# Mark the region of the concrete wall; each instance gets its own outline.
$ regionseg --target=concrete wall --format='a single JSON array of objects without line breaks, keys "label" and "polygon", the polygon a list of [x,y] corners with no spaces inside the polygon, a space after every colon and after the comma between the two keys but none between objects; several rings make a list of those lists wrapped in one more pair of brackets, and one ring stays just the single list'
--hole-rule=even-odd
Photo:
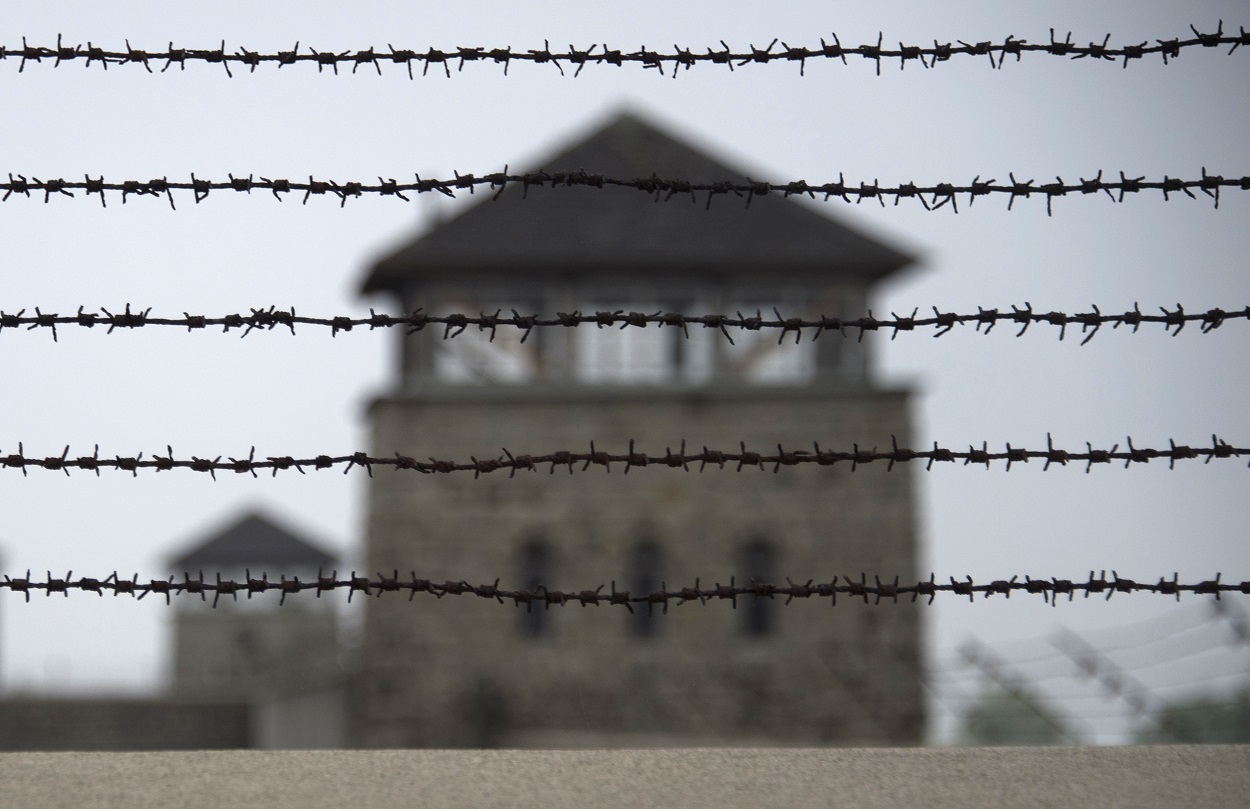
[{"label": "concrete wall", "polygon": [[[529,637],[523,611],[476,598],[388,597],[368,600],[361,678],[354,692],[354,740],[362,746],[603,745],[666,743],[915,743],[923,728],[917,606],[818,601],[770,604],[773,631],[753,636],[744,625],[751,601],[673,607],[647,638],[637,636],[623,608],[567,606],[550,610],[542,634]],[[544,584],[565,591],[616,583],[631,590],[631,560],[640,542],[653,541],[660,550],[659,576],[672,588],[744,577],[743,551],[759,540],[775,549],[774,577],[829,580],[836,575],[916,575],[911,470],[874,464],[851,474],[850,467],[688,472],[668,468],[548,473],[430,475],[376,470],[369,491],[368,570],[431,578],[525,586],[525,547],[545,542],[552,559]],[[711,389],[685,394],[615,389],[511,390],[433,388],[422,397],[380,401],[374,407],[374,453],[459,458],[498,456],[502,446],[523,454],[589,447],[623,453],[633,437],[639,451],[654,455],[687,439],[689,448],[735,449],[743,438],[751,449],[804,448],[814,439],[833,449],[859,441],[888,447],[892,433],[905,445],[909,426],[906,394],[863,390]]]},{"label": "concrete wall", "polygon": [[0,753],[0,793],[6,807],[49,809],[203,809],[207,806],[253,804],[272,809],[310,809],[314,807],[473,806],[573,809],[640,806],[921,807],[928,809],[1074,809],[1157,809],[1243,806],[1250,791],[1250,748],[1243,746],[1196,747],[954,749],[601,751],[446,751],[228,752],[97,754]]}]

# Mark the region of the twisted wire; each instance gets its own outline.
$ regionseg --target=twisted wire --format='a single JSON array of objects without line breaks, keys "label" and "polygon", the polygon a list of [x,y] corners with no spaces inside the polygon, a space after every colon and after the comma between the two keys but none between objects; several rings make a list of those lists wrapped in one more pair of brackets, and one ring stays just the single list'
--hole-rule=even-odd
[{"label": "twisted wire", "polygon": [[115,572],[105,578],[73,577],[72,571],[58,579],[49,571],[43,581],[32,579],[29,569],[24,577],[4,576],[0,589],[23,594],[28,603],[32,593],[69,595],[70,590],[146,598],[150,593],[165,597],[168,604],[173,596],[198,595],[204,600],[212,593],[214,608],[222,596],[252,595],[272,591],[281,592],[280,606],[288,596],[312,590],[319,597],[326,592],[348,590],[349,600],[356,592],[379,597],[386,593],[408,592],[410,602],[420,592],[439,598],[466,595],[519,606],[616,605],[633,612],[634,605],[658,606],[665,615],[669,604],[728,600],[735,609],[738,597],[783,598],[786,606],[796,599],[827,598],[836,606],[839,595],[875,604],[925,598],[930,605],[939,594],[954,594],[975,601],[976,595],[1010,597],[1013,593],[1041,596],[1045,602],[1054,605],[1065,595],[1070,603],[1078,593],[1086,597],[1101,593],[1107,601],[1115,594],[1144,593],[1171,596],[1179,600],[1182,594],[1211,595],[1218,599],[1225,593],[1250,594],[1250,581],[1224,583],[1218,573],[1213,579],[1181,584],[1177,574],[1151,583],[1120,577],[1114,570],[1109,580],[1104,569],[1096,578],[1092,570],[1087,580],[1015,577],[978,584],[969,576],[940,583],[932,573],[928,580],[902,585],[898,576],[883,581],[876,575],[871,583],[867,577],[834,576],[826,584],[810,579],[799,585],[787,576],[785,586],[756,581],[740,584],[731,576],[727,585],[702,586],[698,578],[692,586],[669,591],[663,582],[660,589],[638,594],[617,590],[614,582],[591,589],[560,591],[539,585],[531,589],[502,588],[497,577],[493,584],[472,585],[464,581],[437,582],[417,577],[415,571],[406,579],[396,569],[390,577],[379,572],[374,579],[354,573],[342,580],[334,573],[308,580],[282,575],[271,581],[266,573],[255,579],[247,569],[244,579],[205,579],[202,570],[196,578],[185,572],[180,581],[174,576],[140,582],[137,574],[126,580]]},{"label": "twisted wire", "polygon": [[503,65],[505,76],[513,61],[553,65],[563,77],[567,65],[577,77],[587,65],[610,66],[638,65],[664,75],[666,65],[672,77],[701,63],[724,65],[731,71],[750,65],[782,61],[799,64],[801,77],[809,60],[848,62],[848,55],[874,62],[879,76],[882,62],[897,60],[901,71],[912,61],[928,69],[959,56],[987,57],[992,69],[1001,69],[1009,55],[1020,61],[1024,53],[1037,53],[1076,60],[1121,61],[1124,68],[1131,62],[1158,54],[1166,65],[1187,49],[1229,46],[1228,55],[1250,42],[1250,33],[1241,26],[1237,34],[1225,34],[1222,19],[1214,32],[1203,33],[1191,24],[1192,36],[1110,45],[1111,34],[1082,46],[1072,41],[1072,32],[1059,41],[1052,27],[1048,42],[1033,42],[1010,35],[1001,41],[933,41],[933,46],[898,43],[898,48],[886,43],[881,32],[876,43],[846,47],[835,32],[828,41],[822,37],[819,46],[793,46],[775,37],[767,47],[735,51],[722,39],[719,48],[705,48],[703,52],[674,44],[672,51],[653,50],[643,46],[631,51],[611,48],[604,42],[582,49],[570,44],[566,50],[552,50],[548,40],[539,48],[513,50],[513,46],[413,50],[393,47],[322,51],[296,43],[290,51],[262,52],[240,48],[228,52],[224,39],[218,48],[180,48],[170,42],[165,50],[134,49],[126,39],[124,51],[99,47],[92,43],[69,45],[58,35],[55,47],[32,45],[23,36],[21,48],[0,46],[0,59],[19,58],[19,74],[30,64],[51,60],[54,67],[81,60],[88,67],[97,64],[107,70],[110,65],[139,64],[152,74],[152,62],[163,62],[162,73],[177,65],[183,71],[189,61],[222,65],[227,75],[233,77],[232,65],[249,68],[252,73],[262,64],[275,64],[280,68],[302,62],[316,64],[319,73],[328,70],[337,75],[340,66],[350,66],[353,74],[363,66],[370,66],[381,76],[383,64],[402,65],[412,80],[416,66],[424,77],[433,65],[450,78],[454,62],[459,73],[467,63],[490,62]]},{"label": "twisted wire", "polygon": [[1004,461],[1005,472],[1014,464],[1043,459],[1045,471],[1053,465],[1084,464],[1088,474],[1094,465],[1124,461],[1124,468],[1158,459],[1167,461],[1170,469],[1180,460],[1239,459],[1250,454],[1250,448],[1234,447],[1213,434],[1209,446],[1178,445],[1171,438],[1167,449],[1136,447],[1129,436],[1126,450],[1115,444],[1109,449],[1096,449],[1087,441],[1085,452],[1057,449],[1048,433],[1046,450],[1031,450],[1006,444],[1003,451],[991,451],[987,441],[979,449],[971,445],[965,452],[941,447],[935,442],[932,450],[916,450],[899,447],[895,439],[890,449],[862,449],[856,443],[851,451],[824,450],[815,442],[812,450],[784,450],[779,443],[775,453],[750,452],[741,441],[739,453],[704,448],[699,452],[687,452],[684,439],[676,453],[667,448],[662,456],[636,452],[632,439],[627,453],[615,454],[596,449],[592,440],[589,452],[559,451],[540,455],[514,454],[505,448],[496,458],[480,459],[472,455],[469,461],[431,458],[422,460],[396,452],[393,457],[371,457],[362,451],[340,456],[321,455],[299,459],[289,456],[267,456],[257,460],[254,445],[246,457],[178,458],[167,445],[166,454],[102,457],[97,444],[92,455],[71,457],[68,444],[60,455],[42,457],[26,456],[22,442],[15,453],[0,454],[0,468],[21,469],[24,476],[31,467],[70,474],[70,469],[130,471],[136,478],[140,469],[160,471],[183,469],[209,474],[215,481],[217,471],[256,475],[260,471],[278,472],[293,469],[305,475],[305,469],[322,470],[342,466],[344,475],[354,467],[363,468],[372,478],[374,466],[432,474],[473,472],[475,477],[507,469],[511,478],[519,471],[535,471],[547,464],[552,475],[558,467],[566,467],[570,475],[580,463],[583,472],[595,465],[610,473],[613,464],[623,467],[626,475],[633,468],[657,466],[688,471],[693,463],[701,473],[709,466],[741,472],[744,468],[771,469],[775,473],[785,466],[849,464],[852,472],[867,464],[886,461],[888,470],[901,463],[922,462],[929,471],[936,462],[983,466],[988,471],[996,461]]},{"label": "twisted wire", "polygon": [[410,315],[392,316],[371,311],[368,317],[333,316],[321,317],[298,315],[294,307],[284,310],[273,307],[250,308],[249,315],[235,313],[218,316],[194,315],[184,312],[181,318],[151,316],[151,308],[133,310],[128,302],[123,311],[88,311],[80,305],[75,315],[46,313],[36,306],[29,316],[24,308],[12,314],[0,310],[0,332],[6,328],[49,329],[55,342],[58,326],[107,327],[107,332],[153,326],[180,327],[192,331],[221,326],[223,334],[237,328],[244,338],[254,330],[270,330],[280,326],[295,334],[297,325],[328,327],[333,337],[361,326],[373,329],[403,327],[409,335],[429,327],[443,327],[442,339],[454,339],[470,328],[489,333],[493,343],[498,327],[514,328],[523,332],[520,342],[524,343],[534,328],[593,326],[599,327],[644,328],[650,325],[679,328],[688,339],[690,326],[717,330],[733,345],[732,329],[741,333],[777,328],[779,345],[792,331],[797,344],[806,328],[814,341],[827,331],[847,336],[855,332],[861,340],[866,332],[887,331],[893,340],[900,333],[932,327],[937,338],[960,326],[973,325],[978,333],[988,334],[1000,322],[1019,325],[1018,338],[1036,323],[1059,328],[1059,339],[1064,340],[1068,326],[1079,326],[1086,345],[1104,325],[1130,327],[1135,334],[1142,324],[1160,324],[1174,337],[1189,323],[1198,323],[1202,333],[1207,334],[1230,320],[1250,320],[1250,305],[1239,310],[1215,308],[1200,312],[1187,312],[1179,302],[1174,310],[1159,306],[1160,314],[1143,313],[1136,302],[1130,312],[1104,314],[1095,304],[1089,312],[1035,311],[1028,301],[1022,307],[1013,304],[1010,311],[978,307],[976,313],[943,312],[933,306],[933,316],[918,316],[918,308],[909,316],[874,317],[870,311],[866,317],[844,318],[826,316],[786,318],[774,307],[775,320],[763,316],[758,309],[753,317],[738,311],[736,317],[721,314],[693,315],[658,311],[650,313],[629,311],[557,312],[554,318],[522,314],[513,308],[511,315],[454,313],[443,315],[428,314],[419,308]]},{"label": "twisted wire", "polygon": [[303,205],[313,196],[335,196],[343,207],[348,199],[374,194],[409,201],[408,193],[440,193],[453,198],[456,191],[486,186],[498,197],[510,184],[521,186],[525,194],[532,187],[632,188],[665,202],[681,194],[696,202],[699,194],[706,193],[705,207],[710,207],[713,197],[732,194],[744,199],[748,208],[753,198],[772,194],[859,202],[876,199],[882,207],[891,196],[896,207],[902,199],[915,199],[928,211],[938,210],[948,205],[958,214],[958,197],[965,196],[970,207],[978,196],[1008,195],[1008,211],[1017,199],[1045,196],[1049,216],[1055,199],[1072,194],[1105,194],[1114,202],[1123,202],[1126,195],[1159,190],[1166,202],[1176,193],[1196,199],[1195,190],[1212,198],[1217,209],[1222,189],[1250,190],[1250,175],[1235,177],[1208,174],[1204,166],[1198,179],[1131,177],[1120,171],[1118,180],[1104,180],[1101,169],[1094,177],[1070,184],[1057,176],[1055,182],[1018,181],[1011,172],[1008,184],[978,176],[966,185],[945,182],[922,186],[909,182],[893,186],[870,183],[848,184],[841,173],[837,182],[811,183],[803,179],[782,183],[728,180],[696,183],[682,178],[615,178],[583,171],[539,171],[509,174],[506,165],[504,171],[482,175],[454,173],[454,179],[422,179],[418,174],[412,183],[378,177],[378,184],[356,181],[319,180],[310,176],[307,182],[228,174],[228,180],[208,180],[191,175],[189,181],[159,179],[112,182],[85,174],[83,180],[42,179],[9,173],[7,181],[0,181],[1,202],[15,195],[43,194],[45,204],[55,196],[75,197],[73,190],[97,196],[105,207],[109,193],[120,193],[124,204],[130,196],[163,196],[176,209],[173,191],[190,191],[196,204],[205,201],[213,191],[269,191],[280,202],[286,194],[303,193]]}]

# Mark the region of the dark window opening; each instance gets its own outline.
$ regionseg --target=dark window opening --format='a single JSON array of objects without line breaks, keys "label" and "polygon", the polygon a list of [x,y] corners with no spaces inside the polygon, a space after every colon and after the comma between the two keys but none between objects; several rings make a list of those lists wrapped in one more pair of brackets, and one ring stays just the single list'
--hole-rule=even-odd
[{"label": "dark window opening", "polygon": [[[660,589],[660,550],[654,542],[644,540],[635,547],[631,561],[629,587],[631,594],[635,597],[648,594]],[[641,638],[653,637],[658,629],[658,616],[654,615],[655,608],[663,606],[640,603],[634,603],[634,614],[629,616],[631,631],[634,636]]]},{"label": "dark window opening", "polygon": [[[548,587],[551,579],[552,554],[548,545],[541,541],[531,541],[522,548],[520,564],[520,579],[523,588],[531,592]],[[550,635],[551,631],[550,617],[548,605],[545,601],[534,601],[527,605],[522,615],[521,631],[526,637],[537,638]]]},{"label": "dark window opening", "polygon": [[[741,554],[740,568],[742,572],[739,587],[750,587],[752,583],[774,584],[776,569],[775,550],[771,544],[763,540],[756,540],[744,547]],[[738,609],[741,615],[742,629],[745,634],[753,636],[765,636],[773,631],[776,618],[776,606],[771,597],[748,594],[741,597]]]}]

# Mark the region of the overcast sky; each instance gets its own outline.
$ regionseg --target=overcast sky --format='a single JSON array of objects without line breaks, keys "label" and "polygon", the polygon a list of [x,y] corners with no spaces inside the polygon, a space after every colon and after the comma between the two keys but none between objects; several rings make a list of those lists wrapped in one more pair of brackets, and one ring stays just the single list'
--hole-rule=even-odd
[{"label": "overcast sky", "polygon": [[[226,76],[220,66],[198,63],[149,76],[142,68],[0,63],[0,172],[47,178],[259,175],[363,180],[523,167],[623,106],[638,110],[761,178],[933,183],[988,178],[1078,179],[1099,172],[1150,176],[1245,175],[1250,104],[1250,51],[1190,49],[1166,68],[1157,57],[1128,66],[1029,55],[994,72],[983,58],[958,58],[929,71],[863,62],[797,65],[699,66],[673,80],[636,67],[588,67],[576,81],[548,66],[479,64],[410,82],[400,67],[333,76],[307,64]],[[836,31],[843,43],[965,41],[1074,34],[1074,41],[1144,42],[1249,23],[1244,2],[808,2],[460,3],[220,2],[198,6],[123,1],[8,4],[0,16],[0,45],[87,42],[111,48],[211,47],[361,49],[606,43],[621,49],[765,45],[774,38],[812,46]],[[367,446],[366,402],[389,385],[394,335],[368,332],[230,335],[151,328],[122,334],[64,328],[56,345],[46,331],[0,333],[0,450],[58,455],[64,446],[127,455],[172,447],[182,456],[346,453]],[[355,314],[388,303],[356,294],[370,260],[468,200],[363,198],[346,204],[218,193],[202,204],[82,199],[12,199],[0,208],[0,309],[63,312],[131,304],[163,315],[231,313],[271,304],[309,314]],[[1229,190],[1216,211],[1207,199],[1066,197],[1047,218],[1043,200],[986,199],[959,211],[830,202],[811,205],[921,255],[921,265],[876,293],[874,313],[1023,305],[1056,310],[1242,307],[1250,303],[1250,196]],[[1212,334],[1106,331],[1085,347],[1040,326],[1017,340],[1006,326],[991,333],[907,334],[879,346],[879,383],[915,388],[918,443],[1042,446],[1049,431],[1060,446],[1203,443],[1214,433],[1241,447],[1250,442],[1245,322],[1232,322]],[[1080,577],[1103,567],[1133,578],[1250,578],[1245,462],[1095,468],[920,469],[922,568],[946,575]],[[361,546],[364,475],[246,476],[75,474],[5,471],[0,477],[2,570],[163,575],[165,559],[247,507],[260,506],[354,560]],[[79,596],[23,602],[0,594],[0,682],[9,691],[145,691],[162,683],[168,611],[161,602]],[[1050,607],[1020,597],[990,605],[941,600],[927,612],[934,665],[943,666],[967,636],[998,642],[1020,659],[1059,624],[1104,640],[1108,626],[1177,627],[1206,618],[1202,609],[1147,595]],[[1136,674],[1165,695],[1187,687],[1186,668],[1140,665]],[[1195,658],[1204,676],[1248,670],[1244,647]],[[1123,715],[1107,702],[1108,720],[1086,719],[1098,742],[1122,739]],[[1064,701],[1065,713],[1091,715],[1079,701]],[[1227,690],[1232,676],[1198,684]]]}]

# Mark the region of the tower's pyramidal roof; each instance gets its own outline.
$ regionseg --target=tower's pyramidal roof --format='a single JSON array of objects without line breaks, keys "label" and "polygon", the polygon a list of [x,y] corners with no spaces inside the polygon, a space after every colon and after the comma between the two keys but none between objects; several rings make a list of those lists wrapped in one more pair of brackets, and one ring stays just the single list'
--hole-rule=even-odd
[{"label": "tower's pyramidal roof", "polygon": [[263,515],[251,512],[223,530],[196,544],[190,549],[171,561],[172,567],[179,571],[224,569],[261,564],[289,565],[309,567],[334,564],[335,557],[274,523]]},{"label": "tower's pyramidal roof", "polygon": [[[912,262],[912,258],[796,201],[777,195],[753,197],[748,211],[744,199],[733,194],[716,196],[706,211],[706,195],[678,195],[659,203],[645,192],[624,188],[528,188],[513,185],[494,200],[490,195],[376,263],[363,285],[366,292],[394,290],[408,282],[446,277],[491,277],[588,276],[603,273],[627,273],[633,276],[755,276],[762,278],[845,275],[870,283]],[[532,167],[536,170],[585,172],[624,179],[655,176],[699,182],[746,181],[745,175],[632,114],[623,112],[585,139]]]}]

